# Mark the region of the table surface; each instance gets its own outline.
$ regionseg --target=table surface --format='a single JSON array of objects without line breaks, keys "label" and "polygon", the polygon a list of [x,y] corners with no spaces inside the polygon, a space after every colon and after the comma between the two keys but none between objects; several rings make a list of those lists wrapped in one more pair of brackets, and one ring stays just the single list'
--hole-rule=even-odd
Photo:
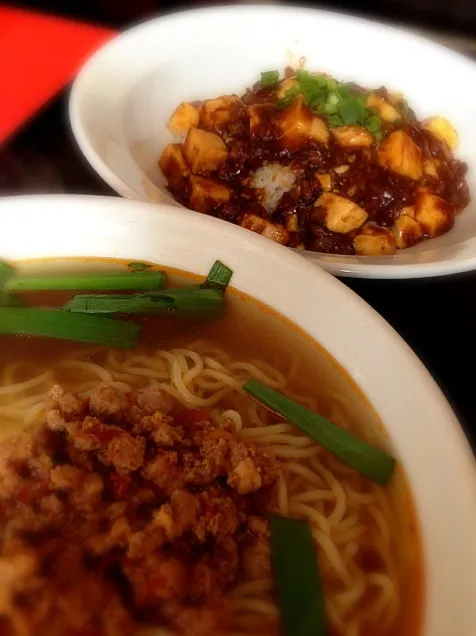
[{"label": "table surface", "polygon": [[[476,439],[476,412],[473,393],[474,364],[476,360],[476,329],[472,310],[476,289],[476,273],[431,279],[396,281],[341,279],[344,283],[362,297],[394,327],[418,355],[440,386],[460,419],[473,446]],[[44,108],[31,124],[0,150],[0,195],[36,193],[83,193],[116,196],[114,192],[98,178],[87,164],[76,147],[69,129],[67,114],[67,91]]]}]

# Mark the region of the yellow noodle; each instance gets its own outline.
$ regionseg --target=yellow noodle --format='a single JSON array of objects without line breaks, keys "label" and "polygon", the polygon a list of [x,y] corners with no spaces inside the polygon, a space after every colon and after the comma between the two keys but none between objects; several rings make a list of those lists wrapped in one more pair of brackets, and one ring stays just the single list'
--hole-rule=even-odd
[{"label": "yellow noodle", "polygon": [[279,388],[285,386],[286,381],[283,375],[279,371],[269,368],[269,375],[256,366],[248,363],[230,363],[227,367],[230,371],[234,371],[238,370],[245,371],[250,375],[265,383],[272,388]]},{"label": "yellow noodle", "polygon": [[262,443],[259,439],[259,437],[264,436],[266,437],[271,435],[275,435],[287,433],[293,430],[291,425],[284,423],[280,424],[277,424],[264,427],[264,426],[259,427],[255,428],[244,429],[243,436],[252,439],[256,443]]},{"label": "yellow noodle", "polygon": [[321,477],[317,475],[309,468],[300,464],[294,463],[286,463],[284,466],[285,471],[293,473],[298,475],[302,477],[306,480],[318,486],[322,485],[323,481]]},{"label": "yellow noodle", "polygon": [[307,503],[321,501],[334,501],[335,497],[331,491],[325,490],[309,490],[296,494],[292,499],[292,503]]},{"label": "yellow noodle", "polygon": [[338,594],[333,595],[333,600],[334,604],[341,606],[354,606],[363,596],[365,592],[366,588],[366,581],[364,576],[359,576],[354,579],[354,583],[352,587]]},{"label": "yellow noodle", "polygon": [[365,534],[366,530],[364,526],[359,524],[349,529],[344,532],[337,533],[333,532],[333,539],[336,545],[340,546],[350,544],[348,543],[356,541],[360,538]]},{"label": "yellow noodle", "polygon": [[244,599],[238,598],[233,601],[232,608],[234,612],[250,611],[251,609],[256,612],[273,618],[277,617],[278,613],[276,605],[272,602],[256,598],[248,598]]},{"label": "yellow noodle", "polygon": [[[387,575],[380,573],[371,573],[367,578],[368,582],[379,588],[380,593],[376,601],[369,611],[369,618],[374,624],[381,620],[385,624],[389,623],[394,619],[395,605],[395,587],[393,581]],[[390,607],[390,611],[386,614],[386,610]]]},{"label": "yellow noodle", "polygon": [[[67,370],[69,375],[78,374],[75,389],[85,394],[105,380],[124,392],[156,383],[186,406],[194,408],[212,407],[212,419],[218,426],[235,430],[246,439],[272,450],[282,463],[282,471],[275,488],[276,504],[281,514],[297,516],[309,520],[317,547],[329,624],[338,636],[366,636],[364,625],[391,627],[399,613],[401,595],[396,541],[391,531],[394,514],[385,491],[367,481],[285,421],[276,421],[271,414],[241,391],[242,384],[250,375],[275,388],[286,389],[288,380],[284,374],[266,364],[233,360],[223,351],[203,341],[189,347],[149,352],[142,350],[132,353],[111,350],[105,354],[103,364],[80,360],[80,354],[56,362],[48,372],[30,363],[13,363],[0,370],[0,439],[5,439],[21,428],[27,428],[40,422],[47,404],[46,389]],[[239,585],[229,594],[234,617],[231,635],[264,636],[252,628],[260,618],[277,619],[278,612],[273,596],[273,581],[268,579]],[[302,404],[315,409],[318,403],[323,413],[332,413],[336,423],[349,428],[352,404],[345,396],[330,391],[320,398],[286,392]],[[382,564],[369,572],[363,570],[358,557],[363,546],[374,554],[376,563]],[[174,636],[168,629],[149,628],[136,636]],[[298,372],[292,357],[290,365],[290,376]],[[364,597],[373,599],[373,603],[363,603]]]},{"label": "yellow noodle", "polygon": [[337,575],[345,585],[350,587],[352,584],[352,580],[348,569],[342,559],[337,548],[331,538],[326,534],[320,530],[314,527],[312,533],[323,553],[329,562],[333,567]]},{"label": "yellow noodle", "polygon": [[[2,383],[2,386],[0,386],[0,396],[7,395],[14,393],[17,394],[30,389],[38,385],[46,383],[49,379],[51,382],[51,372],[46,372],[42,374],[30,379],[20,383],[11,384],[7,383]],[[7,378],[8,376],[8,369],[7,371]]]},{"label": "yellow noodle", "polygon": [[67,368],[71,368],[85,371],[91,374],[96,375],[104,382],[108,383],[113,381],[111,373],[99,365],[90,362],[79,360],[68,360],[63,362],[62,366]]},{"label": "yellow noodle", "polygon": [[309,458],[314,456],[318,454],[318,448],[312,446],[309,448],[301,449],[303,448],[286,448],[280,445],[270,445],[269,447],[277,458],[287,458],[298,459]]},{"label": "yellow noodle", "polygon": [[329,537],[331,533],[330,527],[328,521],[324,515],[320,513],[316,510],[309,506],[302,504],[290,502],[289,509],[292,515],[294,515],[307,518],[316,525],[316,527]]},{"label": "yellow noodle", "polygon": [[245,596],[249,596],[257,594],[261,594],[272,591],[274,586],[272,579],[262,579],[239,585],[231,592],[230,597],[232,598]]}]

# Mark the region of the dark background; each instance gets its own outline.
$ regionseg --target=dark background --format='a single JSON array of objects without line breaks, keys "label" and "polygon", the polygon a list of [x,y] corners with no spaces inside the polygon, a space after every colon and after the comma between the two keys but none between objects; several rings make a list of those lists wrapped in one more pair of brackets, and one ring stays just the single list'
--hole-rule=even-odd
[{"label": "dark background", "polygon": [[[325,0],[321,2],[299,2],[293,3],[332,9],[340,9],[355,13],[361,13],[409,23],[415,26],[427,27],[471,35],[476,34],[476,0],[401,0]],[[13,1],[9,4],[51,11],[77,17],[84,18],[100,23],[122,27],[131,22],[150,15],[199,5],[226,4],[228,2],[200,1],[179,2],[172,0],[24,0],[20,2]],[[234,0],[230,0],[227,4],[232,4]]]},{"label": "dark background", "polygon": [[[399,332],[422,360],[440,385],[459,417],[473,445],[476,438],[476,411],[474,404],[476,393],[474,386],[476,355],[476,273],[441,278],[400,281],[374,281],[343,279],[344,283],[366,300]],[[67,118],[67,90],[39,113],[26,127],[0,148],[0,195],[47,192],[64,192],[115,195],[91,170],[77,149],[70,133]],[[393,21],[400,20],[412,26],[438,30],[451,35],[476,34],[476,0],[454,0],[450,3],[439,0],[413,0],[416,4],[411,8],[411,0],[384,0],[353,3],[343,0],[321,6],[351,10]],[[154,15],[186,6],[170,1],[142,0],[26,0],[10,4],[50,11],[62,15],[67,15],[109,26],[121,28]],[[212,4],[196,2],[187,6]],[[476,46],[472,55],[476,60]]]}]

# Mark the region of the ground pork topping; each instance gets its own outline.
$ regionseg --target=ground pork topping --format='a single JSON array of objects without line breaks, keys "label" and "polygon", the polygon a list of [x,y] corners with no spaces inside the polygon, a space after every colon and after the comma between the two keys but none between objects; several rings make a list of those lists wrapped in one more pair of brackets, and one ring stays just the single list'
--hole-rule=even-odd
[{"label": "ground pork topping", "polygon": [[84,399],[55,386],[51,389],[43,426],[32,435],[22,435],[0,448],[0,634],[10,636],[131,636],[141,622],[171,625],[179,634],[222,634],[228,627],[227,591],[239,582],[270,576],[268,527],[261,501],[271,498],[271,489],[279,474],[279,463],[268,453],[239,438],[233,431],[219,429],[211,422],[208,412],[185,409],[155,385],[127,394],[105,383]]}]

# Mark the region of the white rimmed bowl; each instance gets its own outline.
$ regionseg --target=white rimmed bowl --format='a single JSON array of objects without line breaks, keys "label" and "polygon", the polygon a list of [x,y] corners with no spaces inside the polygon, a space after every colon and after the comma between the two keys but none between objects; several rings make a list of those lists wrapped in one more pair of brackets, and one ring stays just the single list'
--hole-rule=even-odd
[{"label": "white rimmed bowl", "polygon": [[[348,372],[369,400],[385,425],[395,452],[403,464],[411,486],[420,525],[425,567],[425,598],[424,625],[418,636],[474,636],[476,632],[476,604],[474,600],[476,577],[476,468],[473,456],[455,415],[425,368],[404,342],[376,312],[338,281],[293,252],[240,228],[187,210],[108,198],[71,196],[32,196],[0,199],[0,259],[18,260],[75,257],[111,257],[135,260],[143,259],[202,275],[206,274],[212,262],[218,258],[226,262],[234,271],[233,286],[266,304],[296,324],[324,347]],[[279,286],[268,284],[274,276],[277,261],[282,263]],[[319,292],[319,302],[316,306],[316,288]],[[193,241],[189,236],[193,224]]]},{"label": "white rimmed bowl", "polygon": [[[460,133],[461,143],[457,156],[470,164],[469,182],[472,192],[476,192],[475,129],[476,93],[469,88],[476,83],[476,65],[465,57],[418,36],[383,25],[343,15],[309,9],[279,6],[234,6],[189,11],[149,21],[124,33],[107,44],[88,61],[77,77],[71,93],[70,118],[73,132],[81,150],[96,172],[123,197],[177,205],[168,193],[157,162],[162,150],[172,138],[165,125],[180,101],[202,99],[232,92],[238,93],[254,83],[262,70],[294,64],[304,55],[308,68],[328,71],[338,77],[371,86],[383,86],[404,92],[419,116],[442,115],[448,117]],[[373,278],[400,278],[436,276],[476,269],[476,199],[457,220],[456,227],[448,234],[405,250],[392,257],[358,257],[302,252],[310,260],[337,275]]]}]

